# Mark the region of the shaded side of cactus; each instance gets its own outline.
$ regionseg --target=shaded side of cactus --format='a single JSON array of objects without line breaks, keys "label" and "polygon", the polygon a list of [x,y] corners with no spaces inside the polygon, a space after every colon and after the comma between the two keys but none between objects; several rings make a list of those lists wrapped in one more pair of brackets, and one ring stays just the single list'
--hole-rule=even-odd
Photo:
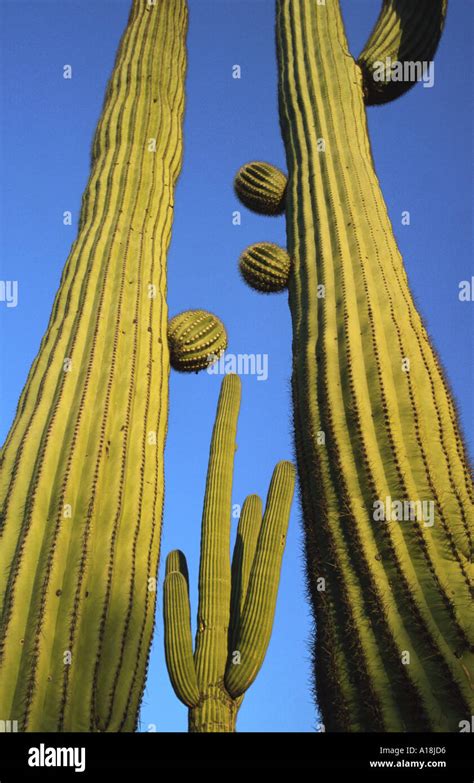
[{"label": "shaded side of cactus", "polygon": [[[338,0],[277,0],[277,41],[280,118],[288,166],[286,205],[288,251],[293,261],[288,295],[293,325],[293,378],[294,426],[304,519],[308,585],[317,629],[314,662],[317,696],[326,731],[458,731],[460,721],[473,713],[472,541],[473,485],[452,395],[413,299],[373,165],[365,113],[363,72],[349,54]],[[439,5],[394,0],[383,5],[382,20],[370,44],[388,45],[393,57],[408,40],[413,58],[433,49],[433,30],[439,26]],[[408,11],[423,5],[424,18]],[[404,27],[397,32],[393,15],[397,15]]]},{"label": "shaded side of cactus", "polygon": [[426,68],[429,68],[443,32],[447,9],[447,0],[389,0],[384,0],[376,25],[357,61],[362,70],[365,105],[374,105],[383,104],[399,97],[410,89],[425,76]]},{"label": "shaded side of cactus", "polygon": [[278,292],[287,288],[291,265],[291,261],[287,251],[274,243],[262,242],[249,246],[242,254],[239,261],[239,266],[242,276],[249,286],[259,291],[271,293]]},{"label": "shaded side of cactus", "polygon": [[203,310],[189,310],[177,315],[170,320],[168,327],[168,340],[171,366],[176,370],[182,372],[197,372],[207,367],[220,357],[227,347],[227,332],[221,320],[211,313]]},{"label": "shaded side of cactus", "polygon": [[271,164],[260,161],[255,161],[246,164],[239,169],[234,181],[234,190],[239,199],[244,205],[258,213],[268,215],[280,215],[285,211],[286,177],[282,171]]},{"label": "shaded side of cactus", "polygon": [[93,144],[91,175],[83,197],[77,238],[66,263],[46,333],[23,390],[14,421],[1,454],[0,501],[0,700],[3,717],[18,720],[22,730],[134,730],[143,689],[154,619],[155,594],[153,587],[158,562],[163,496],[163,454],[167,425],[169,359],[167,339],[166,258],[172,223],[174,185],[181,167],[187,16],[186,0],[162,0],[155,4],[134,0],[109,84]]},{"label": "shaded side of cactus", "polygon": [[[415,306],[372,161],[366,121],[361,72],[349,56],[339,5],[335,0],[320,6],[308,0],[277,0],[277,24],[280,113],[288,163],[287,220],[288,248],[295,262],[289,292],[294,331],[293,388],[296,441],[306,529],[308,576],[317,623],[316,681],[323,718],[327,730],[458,730],[459,720],[472,713],[473,695],[472,553],[473,487],[453,402],[441,368]],[[385,513],[392,503],[432,503],[433,520],[415,505],[416,517],[397,521]],[[413,30],[403,30],[403,37],[423,43],[431,10],[436,14],[437,2]],[[326,138],[326,152],[318,152],[317,137]],[[325,299],[316,298],[317,284],[325,285]],[[395,12],[408,6],[406,2],[391,2]],[[325,592],[316,589],[319,577],[325,579]],[[325,432],[325,446],[318,439],[318,432]]]},{"label": "shaded side of cactus", "polygon": [[273,473],[263,520],[261,499],[255,495],[248,496],[243,505],[231,565],[230,558],[230,526],[235,442],[241,390],[238,375],[227,375],[222,384],[211,444],[202,522],[201,553],[199,575],[199,601],[195,650],[193,654],[190,614],[188,575],[185,557],[180,551],[171,552],[167,559],[164,587],[164,614],[166,662],[173,687],[178,698],[189,707],[189,732],[235,732],[236,716],[246,690],[250,687],[262,665],[271,635],[283,553],[294,487],[294,468],[290,462],[280,462]]}]

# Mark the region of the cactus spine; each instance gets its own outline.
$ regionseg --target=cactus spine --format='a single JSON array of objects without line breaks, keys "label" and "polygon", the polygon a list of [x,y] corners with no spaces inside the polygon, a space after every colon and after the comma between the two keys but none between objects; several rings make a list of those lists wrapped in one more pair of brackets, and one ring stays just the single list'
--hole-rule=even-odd
[{"label": "cactus spine", "polygon": [[[289,282],[289,302],[293,324],[293,378],[294,424],[306,539],[307,577],[317,631],[314,659],[317,695],[326,731],[371,731],[458,730],[459,722],[472,713],[473,694],[472,583],[472,481],[454,404],[437,357],[413,301],[372,160],[365,113],[363,72],[349,54],[338,0],[277,0],[277,41],[280,118],[289,171],[286,204],[288,250],[293,262]],[[415,30],[405,30],[390,50],[394,56],[406,40],[426,53],[426,38],[439,23],[439,3],[423,4],[425,14]],[[382,14],[393,13],[410,22],[407,1],[394,0],[383,5]],[[421,511],[423,501],[434,505],[434,524]],[[438,21],[430,24],[431,11]]]},{"label": "cactus spine", "polygon": [[181,167],[187,16],[186,0],[161,0],[155,5],[133,0],[127,27],[121,41],[93,145],[91,175],[83,198],[78,235],[65,266],[48,327],[19,402],[16,416],[1,454],[0,521],[0,689],[1,717],[17,719],[22,730],[134,730],[143,688],[154,618],[155,593],[148,588],[157,573],[163,497],[163,454],[167,423],[169,359],[167,341],[166,256],[172,226],[174,185]]},{"label": "cactus spine", "polygon": [[250,495],[243,504],[232,561],[230,562],[230,525],[235,442],[241,390],[238,375],[227,375],[222,384],[211,444],[202,522],[201,556],[200,560],[198,621],[194,656],[192,646],[187,565],[184,555],[178,551],[171,552],[167,559],[164,587],[164,615],[166,660],[171,681],[177,697],[189,708],[189,731],[194,732],[235,732],[236,716],[245,692],[253,682],[263,662],[271,635],[282,559],[294,487],[294,469],[290,462],[281,462],[275,467],[268,495],[265,513],[262,521],[262,503],[258,496]]}]

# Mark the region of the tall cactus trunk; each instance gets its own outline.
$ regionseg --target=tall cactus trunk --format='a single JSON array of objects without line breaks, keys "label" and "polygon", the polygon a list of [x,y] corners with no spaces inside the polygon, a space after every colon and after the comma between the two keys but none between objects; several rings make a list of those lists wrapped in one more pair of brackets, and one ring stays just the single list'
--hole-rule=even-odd
[{"label": "tall cactus trunk", "polygon": [[21,730],[110,731],[134,729],[144,684],[153,625],[155,602],[154,581],[158,564],[164,484],[163,455],[167,425],[169,358],[167,342],[166,260],[173,215],[173,189],[181,167],[187,16],[186,0],[133,0],[127,28],[122,38],[93,145],[91,175],[83,198],[78,235],[66,264],[47,329],[18,404],[17,413],[1,454],[0,520],[0,717],[18,720]]},{"label": "tall cactus trunk", "polygon": [[189,710],[188,725],[188,729],[190,733],[232,733],[236,731],[236,723],[238,711],[242,698],[237,701],[226,694],[224,689],[218,685],[213,686],[208,686],[206,695],[197,706],[193,707]]},{"label": "tall cactus trunk", "polygon": [[[315,675],[318,698],[326,730],[371,731],[458,730],[459,722],[472,713],[472,606],[470,602],[472,485],[453,400],[438,360],[413,301],[372,160],[365,111],[362,72],[349,53],[338,0],[277,0],[277,38],[280,114],[288,165],[287,214],[288,249],[293,265],[288,289],[293,325],[293,390],[296,443],[306,535],[307,574],[316,624]],[[386,510],[392,501],[426,501],[434,503],[434,525],[426,515],[403,521],[378,521],[382,502]]]}]

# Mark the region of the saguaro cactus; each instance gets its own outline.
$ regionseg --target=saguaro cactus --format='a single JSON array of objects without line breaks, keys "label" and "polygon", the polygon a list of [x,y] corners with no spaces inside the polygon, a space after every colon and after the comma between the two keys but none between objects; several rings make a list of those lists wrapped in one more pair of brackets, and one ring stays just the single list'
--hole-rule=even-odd
[{"label": "saguaro cactus", "polygon": [[473,712],[472,588],[472,483],[454,403],[437,357],[412,298],[372,160],[364,104],[391,100],[412,85],[381,84],[375,98],[372,65],[385,56],[416,59],[435,50],[444,18],[446,3],[388,0],[359,64],[349,55],[338,0],[277,0],[277,39],[280,117],[289,171],[286,201],[288,251],[290,256],[289,301],[293,324],[293,380],[294,424],[306,539],[307,577],[317,630],[314,660],[317,695],[326,730],[351,731],[459,730],[459,723]]},{"label": "saguaro cactus", "polygon": [[199,583],[199,604],[195,652],[193,657],[187,567],[184,555],[178,551],[171,552],[167,558],[164,597],[165,653],[169,674],[176,695],[189,709],[189,731],[194,732],[231,732],[235,730],[236,716],[245,692],[253,682],[263,662],[271,635],[282,559],[294,487],[294,469],[290,462],[279,462],[273,474],[263,520],[261,499],[255,495],[248,496],[243,504],[231,566],[230,557],[230,535],[231,501],[236,432],[241,390],[239,376],[229,375],[223,380],[212,438],[203,513]]},{"label": "saguaro cactus", "polygon": [[167,341],[166,256],[172,226],[174,185],[181,167],[187,16],[186,0],[133,0],[127,27],[122,38],[94,140],[90,178],[82,202],[79,232],[65,267],[48,326],[19,402],[16,416],[1,454],[0,509],[0,717],[18,720],[21,730],[134,730],[145,677],[154,617],[155,596],[152,587],[158,563],[163,495],[163,452],[167,426],[169,358]]}]

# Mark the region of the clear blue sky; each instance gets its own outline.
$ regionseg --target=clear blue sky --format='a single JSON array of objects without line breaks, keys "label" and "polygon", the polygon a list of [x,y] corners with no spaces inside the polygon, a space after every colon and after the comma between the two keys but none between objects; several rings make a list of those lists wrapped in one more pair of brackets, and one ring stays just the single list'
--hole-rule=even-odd
[{"label": "clear blue sky", "polygon": [[[264,298],[244,287],[235,266],[242,248],[258,240],[285,242],[284,219],[267,219],[242,210],[242,226],[232,226],[232,211],[238,208],[232,189],[233,174],[243,162],[260,158],[286,167],[278,123],[273,0],[190,0],[189,52],[184,164],[176,195],[175,219],[168,268],[170,314],[196,307],[212,310],[226,322],[232,353],[266,353],[269,357],[268,381],[244,377],[233,500],[240,503],[250,491],[265,495],[275,461],[293,456],[290,393],[291,324],[285,295]],[[60,274],[76,232],[81,195],[88,177],[91,141],[118,43],[128,15],[129,0],[5,0],[1,3],[2,95],[0,238],[0,279],[19,281],[19,304],[13,309],[0,302],[1,375],[1,441],[8,431],[18,398],[47,323]],[[473,274],[471,150],[472,116],[468,106],[473,3],[469,0],[451,0],[445,33],[437,56],[434,89],[415,88],[400,100],[368,112],[375,162],[416,300],[443,360],[460,409],[465,431],[472,420],[472,303],[458,301],[458,284]],[[299,509],[295,502],[290,525],[273,636],[263,668],[243,702],[238,726],[241,731],[312,731],[319,723],[310,695],[310,614],[305,600]],[[221,378],[204,374],[185,377],[173,373],[166,464],[166,497],[162,558],[172,548],[183,548],[189,560],[194,621],[197,605],[196,593],[201,513],[208,449]],[[142,714],[142,729],[153,723],[158,731],[187,730],[186,710],[173,694],[164,665],[161,572],[156,629]],[[380,5],[379,0],[343,0],[342,5],[352,52],[357,55],[374,22]],[[73,227],[62,226],[63,211],[73,210]],[[73,65],[73,79],[62,79],[63,64]],[[411,212],[411,226],[401,226],[402,210]],[[241,65],[242,80],[232,80],[232,65]],[[474,442],[472,429],[466,432],[471,452]]]}]

